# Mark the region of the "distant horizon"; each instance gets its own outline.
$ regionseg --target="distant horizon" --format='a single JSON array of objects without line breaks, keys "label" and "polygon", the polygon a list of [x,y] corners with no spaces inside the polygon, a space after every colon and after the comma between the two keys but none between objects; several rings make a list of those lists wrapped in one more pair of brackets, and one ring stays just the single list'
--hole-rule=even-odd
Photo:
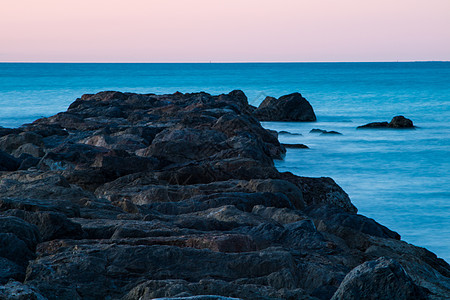
[{"label": "distant horizon", "polygon": [[0,63],[49,63],[49,64],[53,63],[58,64],[58,63],[77,64],[131,64],[221,64],[234,63],[238,64],[255,63],[320,63],[432,63],[437,62],[442,63],[446,63],[450,62],[450,60],[389,60],[383,61],[378,61],[0,61]]}]

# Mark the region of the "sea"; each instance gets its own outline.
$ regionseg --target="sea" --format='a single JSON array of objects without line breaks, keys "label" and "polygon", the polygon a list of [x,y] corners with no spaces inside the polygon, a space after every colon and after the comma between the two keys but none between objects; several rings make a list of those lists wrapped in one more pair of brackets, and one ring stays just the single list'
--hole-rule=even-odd
[{"label": "sea", "polygon": [[[317,122],[262,122],[265,128],[293,133],[278,135],[281,143],[299,143],[307,145],[310,149],[288,149],[284,159],[274,162],[279,171],[289,171],[300,176],[319,177],[332,177],[348,194],[360,213],[375,220],[400,234],[405,241],[429,249],[450,263],[450,62],[388,62],[384,63],[170,63],[166,64],[52,63],[0,63],[0,126],[13,127],[66,110],[70,103],[83,94],[111,90],[145,93],[206,92],[214,94],[227,93],[235,89],[244,90],[250,103],[257,106],[267,96],[277,97],[299,91],[312,105],[317,116]],[[413,120],[416,130],[356,130],[357,126],[376,121],[389,121],[398,114]],[[321,135],[309,133],[312,128],[338,131],[343,135]]]}]

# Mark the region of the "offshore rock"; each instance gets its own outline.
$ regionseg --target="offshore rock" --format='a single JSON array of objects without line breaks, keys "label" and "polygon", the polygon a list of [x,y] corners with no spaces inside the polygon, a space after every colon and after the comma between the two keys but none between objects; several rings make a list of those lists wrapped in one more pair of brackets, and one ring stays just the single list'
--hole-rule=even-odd
[{"label": "offshore rock", "polygon": [[316,117],[313,109],[309,102],[299,93],[288,94],[277,99],[272,97],[266,97],[266,98],[253,113],[256,118],[261,121],[316,121]]},{"label": "offshore rock", "polygon": [[387,122],[375,122],[360,126],[357,127],[357,129],[374,128],[384,128],[405,129],[414,129],[415,127],[410,119],[408,119],[403,116],[395,116],[389,123]]}]

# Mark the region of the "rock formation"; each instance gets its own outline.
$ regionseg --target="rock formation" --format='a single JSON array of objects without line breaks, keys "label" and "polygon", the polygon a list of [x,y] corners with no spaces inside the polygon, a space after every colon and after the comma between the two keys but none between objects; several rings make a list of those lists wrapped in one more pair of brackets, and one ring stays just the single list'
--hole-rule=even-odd
[{"label": "rock formation", "polygon": [[[431,252],[401,241],[399,235],[373,220],[358,214],[346,193],[331,178],[307,178],[277,171],[272,161],[282,157],[286,151],[273,132],[264,129],[255,118],[244,94],[240,90],[213,97],[205,93],[160,95],[107,92],[83,96],[72,103],[67,111],[12,130],[0,129],[0,299],[146,299],[159,298],[200,299],[342,299],[344,293],[354,300],[376,290],[381,297],[394,293],[406,299],[417,296],[427,299],[447,299],[450,294],[450,266]],[[299,95],[288,96],[299,99]]]},{"label": "rock formation", "polygon": [[277,99],[273,97],[266,97],[265,99],[253,113],[256,118],[261,121],[316,121],[316,117],[313,109],[309,102],[299,93],[288,94]]},{"label": "rock formation", "polygon": [[410,119],[408,119],[403,116],[395,116],[389,123],[387,122],[376,122],[365,124],[367,125],[358,126],[357,129],[376,128],[384,128],[405,129],[414,129],[415,127]]}]

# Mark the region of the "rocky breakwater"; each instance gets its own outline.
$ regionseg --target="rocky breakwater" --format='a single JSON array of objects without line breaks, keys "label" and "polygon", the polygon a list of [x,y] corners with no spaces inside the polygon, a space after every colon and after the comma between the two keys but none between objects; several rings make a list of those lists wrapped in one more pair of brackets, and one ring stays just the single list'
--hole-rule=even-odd
[{"label": "rocky breakwater", "polygon": [[207,93],[161,95],[106,92],[83,96],[72,103],[67,111],[18,128],[0,130],[0,299],[149,299],[163,297],[182,299],[224,299],[230,297],[245,299],[401,299],[446,299],[450,294],[450,266],[428,250],[402,242],[398,234],[357,212],[346,193],[331,178],[308,178],[277,172],[272,161],[283,157],[285,150],[273,132],[265,130],[253,116],[255,109],[248,105],[246,96],[239,90],[213,97]]}]

